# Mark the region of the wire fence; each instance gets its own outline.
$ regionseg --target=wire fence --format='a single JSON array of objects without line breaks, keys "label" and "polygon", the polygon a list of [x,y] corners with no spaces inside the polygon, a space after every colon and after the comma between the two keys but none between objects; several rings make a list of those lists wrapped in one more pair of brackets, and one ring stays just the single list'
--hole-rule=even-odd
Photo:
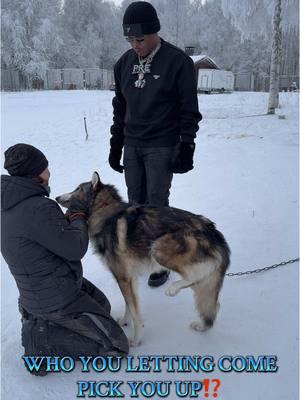
[{"label": "wire fence", "polygon": [[[82,69],[78,68],[67,68],[63,69],[50,69],[46,71],[43,79],[35,75],[26,74],[14,69],[2,69],[1,74],[1,90],[8,91],[35,90],[65,90],[88,89],[113,89],[113,85],[114,79],[112,70],[96,68],[88,68]],[[269,76],[262,77],[255,73],[251,72],[234,73],[235,82],[234,85],[234,90],[239,91],[263,91],[267,92],[269,89]],[[299,88],[299,76],[291,75],[280,75],[280,91],[291,91]]]},{"label": "wire fence", "polygon": [[41,78],[36,75],[25,74],[17,70],[11,69],[3,69],[1,72],[1,90],[8,91],[35,90],[65,90],[88,89],[111,89],[113,85],[113,71],[111,70],[96,68],[79,69],[71,68],[67,68],[65,69],[50,69],[46,71],[43,78]]}]

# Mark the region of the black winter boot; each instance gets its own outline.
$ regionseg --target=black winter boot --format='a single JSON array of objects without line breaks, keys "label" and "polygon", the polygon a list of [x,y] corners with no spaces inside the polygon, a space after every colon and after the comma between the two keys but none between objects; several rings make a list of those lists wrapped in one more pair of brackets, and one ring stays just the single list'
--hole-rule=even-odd
[{"label": "black winter boot", "polygon": [[148,280],[148,285],[151,287],[158,287],[162,285],[168,280],[170,273],[170,271],[166,270],[159,271],[161,272],[151,274]]},{"label": "black winter boot", "polygon": [[81,335],[64,327],[58,325],[50,321],[46,321],[42,319],[33,317],[27,320],[23,319],[22,324],[22,344],[25,349],[25,355],[31,355],[40,356],[44,355],[49,356],[70,356],[75,359],[82,355],[91,356],[105,355],[112,354],[118,351],[113,346],[109,349],[103,345],[87,337]]},{"label": "black winter boot", "polygon": [[[33,318],[28,319],[22,318],[22,334],[21,332],[22,345],[25,349],[24,356],[42,356],[51,355],[51,350],[48,344],[47,339],[47,323],[43,319]],[[45,360],[38,371],[28,371],[32,374],[38,376],[44,376],[47,374]]]},{"label": "black winter boot", "polygon": [[84,355],[89,356],[106,355],[107,351],[101,344],[87,337],[83,336],[64,327],[55,324],[51,322],[48,322],[48,330],[49,338],[51,338],[51,345],[52,351],[51,355],[64,356],[70,356],[76,360],[80,356]]}]

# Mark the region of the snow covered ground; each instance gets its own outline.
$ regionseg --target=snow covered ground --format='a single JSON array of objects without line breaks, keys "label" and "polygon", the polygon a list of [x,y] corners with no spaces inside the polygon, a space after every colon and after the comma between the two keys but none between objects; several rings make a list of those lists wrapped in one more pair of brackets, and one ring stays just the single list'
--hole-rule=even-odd
[{"label": "snow covered ground", "polygon": [[[217,360],[221,355],[278,355],[278,373],[222,373],[218,369],[210,373],[171,374],[164,370],[160,373],[127,373],[123,370],[118,373],[81,373],[79,366],[70,373],[50,374],[43,378],[29,376],[21,361],[22,349],[20,342],[20,320],[17,309],[17,288],[2,259],[1,278],[2,362],[2,400],[48,400],[57,399],[70,400],[76,398],[78,380],[172,380],[186,380],[220,379],[219,400],[296,400],[298,396],[298,323],[299,263],[284,266],[269,272],[242,277],[226,277],[221,295],[221,308],[214,328],[205,334],[199,334],[189,329],[189,324],[195,317],[191,290],[181,291],[175,299],[164,296],[165,287],[149,289],[146,276],[140,283],[140,295],[145,324],[144,344],[131,350],[132,355],[152,354],[211,355]],[[174,176],[170,201],[171,205],[205,215],[214,221],[225,236],[232,250],[231,272],[237,272],[271,265],[284,260],[298,257],[298,93],[284,93],[280,95],[281,108],[276,113],[286,117],[260,115],[266,112],[268,95],[264,93],[241,93],[199,96],[200,111],[204,114],[197,140],[194,170],[187,174]],[[115,184],[126,199],[124,176],[111,170],[107,162],[109,143],[109,129],[112,117],[112,91],[47,91],[41,92],[7,93],[2,94],[2,151],[16,142],[30,143],[44,151],[50,163],[52,197],[72,189],[80,182],[89,179],[94,170],[98,171],[103,182]],[[123,313],[124,304],[117,285],[96,256],[89,250],[83,261],[85,276],[105,292],[112,304],[112,315],[117,318]],[[85,115],[90,138],[85,140],[83,120]],[[124,383],[123,391],[129,399],[129,390]],[[173,389],[168,399],[177,399]]]}]

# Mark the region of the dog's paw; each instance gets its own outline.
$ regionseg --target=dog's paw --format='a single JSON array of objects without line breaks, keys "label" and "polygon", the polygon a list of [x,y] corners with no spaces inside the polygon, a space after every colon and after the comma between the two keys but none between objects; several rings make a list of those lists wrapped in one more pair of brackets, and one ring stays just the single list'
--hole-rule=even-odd
[{"label": "dog's paw", "polygon": [[134,339],[129,339],[129,343],[130,347],[136,347],[141,345],[142,341],[143,340],[139,339],[133,338]]},{"label": "dog's paw", "polygon": [[177,289],[179,288],[175,285],[175,283],[170,286],[170,287],[166,289],[165,294],[168,296],[172,297],[176,295],[179,291],[181,289]]},{"label": "dog's paw", "polygon": [[208,326],[202,321],[194,321],[190,324],[190,328],[198,332],[205,332],[208,328]]}]

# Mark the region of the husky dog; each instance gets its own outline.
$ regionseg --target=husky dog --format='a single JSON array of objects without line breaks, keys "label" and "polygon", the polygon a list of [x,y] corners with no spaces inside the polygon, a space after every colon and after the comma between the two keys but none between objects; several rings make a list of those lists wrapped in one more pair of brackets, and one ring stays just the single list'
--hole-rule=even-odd
[{"label": "husky dog", "polygon": [[175,296],[181,289],[189,287],[194,291],[196,306],[200,319],[191,323],[191,328],[197,331],[204,331],[213,326],[219,307],[218,298],[225,274],[230,262],[230,250],[223,236],[215,227],[214,223],[205,217],[182,210],[170,207],[160,207],[132,205],[123,201],[114,186],[101,183],[98,173],[94,171],[91,181],[79,185],[73,192],[62,195],[56,198],[57,202],[64,207],[68,207],[70,199],[74,196],[89,202],[88,221],[89,234],[96,251],[103,259],[117,281],[126,303],[126,309],[124,317],[119,321],[121,325],[128,325],[132,319],[134,327],[134,337],[130,345],[140,345],[142,337],[143,324],[139,309],[136,285],[137,276],[151,268],[151,272],[164,268],[174,271],[183,278],[173,283],[165,293],[170,296]]}]

